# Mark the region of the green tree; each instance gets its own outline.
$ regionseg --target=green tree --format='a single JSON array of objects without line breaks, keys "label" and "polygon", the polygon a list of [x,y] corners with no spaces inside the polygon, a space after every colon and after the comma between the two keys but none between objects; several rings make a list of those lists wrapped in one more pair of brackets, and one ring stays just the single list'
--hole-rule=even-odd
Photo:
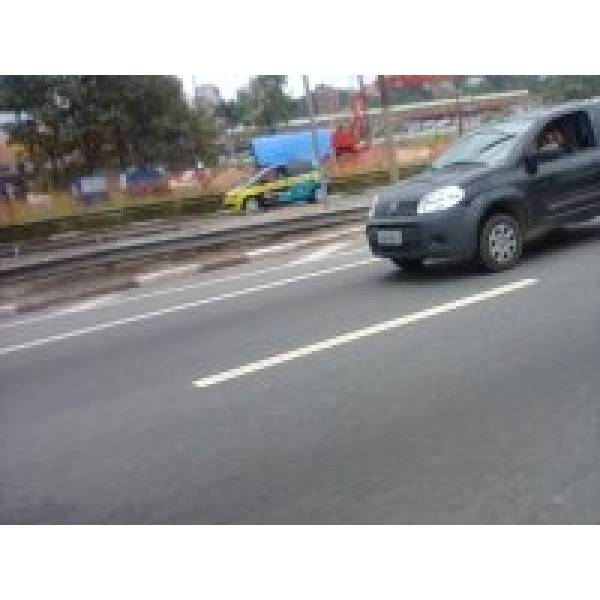
[{"label": "green tree", "polygon": [[201,160],[205,163],[211,165],[215,163],[217,157],[216,142],[218,133],[215,120],[206,110],[201,104],[197,104],[191,111],[189,117],[189,136],[192,152],[196,158]]},{"label": "green tree", "polygon": [[555,102],[583,99],[600,95],[600,76],[551,76],[539,81],[537,88],[539,93],[547,100]]},{"label": "green tree", "polygon": [[190,166],[199,158],[208,162],[214,159],[216,131],[212,117],[187,103],[180,80],[173,76],[95,76],[4,76],[0,78],[0,108],[7,110],[25,110],[30,118],[11,133],[11,140],[22,142],[41,171],[49,165],[55,185],[67,174],[92,172],[100,168],[106,168],[160,164],[170,167]]},{"label": "green tree", "polygon": [[69,78],[65,76],[3,76],[0,80],[0,109],[18,112],[26,110],[27,118],[11,132],[11,139],[24,145],[38,170],[49,164],[53,180],[57,184],[63,164],[63,157],[73,149],[73,137],[70,125],[68,100]]},{"label": "green tree", "polygon": [[250,80],[248,87],[238,92],[237,101],[240,107],[243,122],[248,125],[253,125],[270,130],[274,130],[277,123],[288,120],[294,115],[294,101],[284,92],[284,87],[287,81],[287,77],[282,75],[259,75]]},{"label": "green tree", "polygon": [[236,99],[232,99],[230,100],[224,100],[216,107],[215,116],[220,119],[225,127],[234,127],[243,123],[243,117],[241,105]]}]

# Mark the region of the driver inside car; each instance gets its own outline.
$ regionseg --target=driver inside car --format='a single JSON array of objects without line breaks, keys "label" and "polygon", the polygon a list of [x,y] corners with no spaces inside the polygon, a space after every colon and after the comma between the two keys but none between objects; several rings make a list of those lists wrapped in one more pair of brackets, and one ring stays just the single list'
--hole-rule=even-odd
[{"label": "driver inside car", "polygon": [[541,134],[541,135],[538,141],[538,150],[550,151],[554,151],[557,153],[571,153],[576,145],[572,140],[568,139],[566,132],[557,127],[552,127]]},{"label": "driver inside car", "polygon": [[546,130],[540,137],[540,139],[538,142],[538,149],[549,150],[558,150],[563,148],[565,144],[565,140],[563,135],[561,131],[556,128]]}]

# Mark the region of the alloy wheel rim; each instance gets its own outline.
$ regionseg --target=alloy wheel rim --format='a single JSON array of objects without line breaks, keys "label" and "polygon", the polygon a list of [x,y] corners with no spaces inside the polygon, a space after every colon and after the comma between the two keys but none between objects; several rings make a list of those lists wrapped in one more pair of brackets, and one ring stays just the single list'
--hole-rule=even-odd
[{"label": "alloy wheel rim", "polygon": [[517,242],[517,234],[515,229],[510,223],[502,222],[493,226],[488,238],[488,244],[490,255],[499,263],[507,263],[513,260],[517,252],[518,243]]}]

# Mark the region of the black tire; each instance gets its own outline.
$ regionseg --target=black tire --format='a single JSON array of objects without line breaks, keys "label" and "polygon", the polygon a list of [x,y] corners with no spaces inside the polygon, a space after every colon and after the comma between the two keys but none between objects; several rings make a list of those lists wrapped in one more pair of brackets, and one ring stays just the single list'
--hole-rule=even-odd
[{"label": "black tire", "polygon": [[504,271],[513,267],[518,263],[522,255],[523,241],[522,229],[518,220],[510,214],[497,213],[491,215],[483,224],[480,231],[478,243],[478,260],[485,269],[492,272]]},{"label": "black tire", "polygon": [[391,258],[392,261],[396,266],[401,268],[405,272],[418,272],[422,270],[424,265],[422,259],[409,259]]},{"label": "black tire", "polygon": [[318,203],[317,202],[317,192],[318,188],[315,187],[312,194],[311,195],[307,200],[307,203],[312,204]]}]

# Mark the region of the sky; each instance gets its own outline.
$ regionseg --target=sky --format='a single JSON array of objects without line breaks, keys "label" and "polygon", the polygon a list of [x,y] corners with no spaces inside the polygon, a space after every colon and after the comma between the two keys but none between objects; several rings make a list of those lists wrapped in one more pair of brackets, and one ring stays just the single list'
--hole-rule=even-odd
[{"label": "sky", "polygon": [[[234,99],[237,89],[246,85],[253,75],[247,74],[233,74],[231,75],[210,76],[208,75],[178,75],[183,81],[186,94],[192,95],[194,79],[197,85],[202,84],[214,84],[218,86],[221,92],[222,97],[226,99]],[[321,75],[309,75],[309,79],[311,87],[321,83],[326,83],[338,87],[357,89],[357,75]],[[292,95],[297,97],[303,95],[303,83],[301,74],[288,75],[288,92]],[[365,75],[365,81],[369,82],[373,77]]]}]

